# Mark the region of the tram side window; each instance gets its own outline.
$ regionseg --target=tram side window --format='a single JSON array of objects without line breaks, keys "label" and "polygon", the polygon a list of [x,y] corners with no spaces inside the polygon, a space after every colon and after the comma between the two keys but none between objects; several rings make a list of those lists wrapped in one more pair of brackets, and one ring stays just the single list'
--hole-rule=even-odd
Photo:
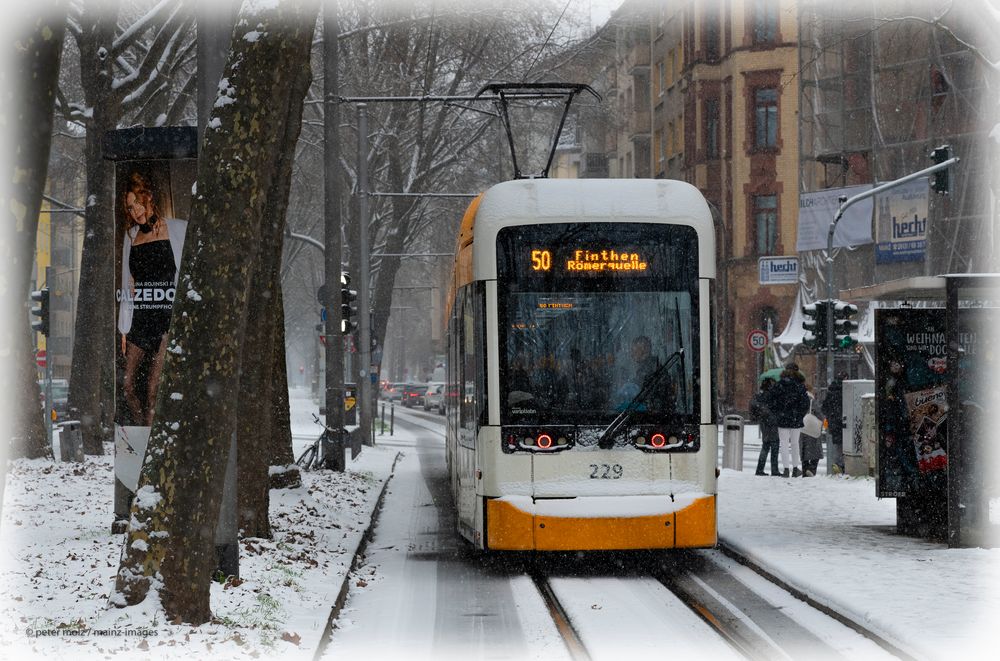
[{"label": "tram side window", "polygon": [[486,288],[484,282],[476,282],[473,286],[470,302],[473,308],[474,324],[474,340],[472,357],[475,388],[475,418],[479,426],[487,425],[487,404],[486,335]]},{"label": "tram side window", "polygon": [[458,349],[461,345],[459,336],[458,315],[461,298],[461,292],[459,292],[451,311],[448,322],[448,362],[447,366],[448,374],[448,384],[446,394],[447,408],[447,422],[449,429],[449,434],[453,437],[457,437],[458,427],[458,406],[459,400],[457,394],[460,381],[460,365]]},{"label": "tram side window", "polygon": [[458,401],[459,417],[457,421],[460,440],[467,445],[474,443],[478,426],[486,423],[485,360],[485,283],[477,282],[460,290],[455,303],[457,314],[453,319],[454,329],[453,363],[458,367],[454,376],[453,387]]}]

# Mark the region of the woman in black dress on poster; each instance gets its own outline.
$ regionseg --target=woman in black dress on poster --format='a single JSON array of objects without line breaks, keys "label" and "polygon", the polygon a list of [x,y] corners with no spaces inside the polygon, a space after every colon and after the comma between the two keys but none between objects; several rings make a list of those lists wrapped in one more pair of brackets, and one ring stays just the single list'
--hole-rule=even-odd
[{"label": "woman in black dress on poster", "polygon": [[125,360],[124,379],[124,394],[132,425],[151,426],[155,405],[156,393],[164,360],[175,289],[187,222],[179,219],[164,219],[159,217],[148,180],[138,173],[133,173],[128,181],[123,198],[126,222],[122,256],[121,295],[118,324],[121,335],[121,350]]}]

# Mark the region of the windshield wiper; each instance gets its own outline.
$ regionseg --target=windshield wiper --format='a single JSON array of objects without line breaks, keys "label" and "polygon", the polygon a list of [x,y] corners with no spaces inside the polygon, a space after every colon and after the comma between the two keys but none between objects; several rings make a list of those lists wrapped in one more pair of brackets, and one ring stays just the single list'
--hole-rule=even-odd
[{"label": "windshield wiper", "polygon": [[675,352],[646,379],[641,389],[628,403],[625,408],[610,424],[603,432],[598,441],[598,447],[602,449],[609,449],[613,447],[613,436],[625,425],[635,412],[635,404],[656,387],[671,367],[683,358],[684,349],[680,348]]}]

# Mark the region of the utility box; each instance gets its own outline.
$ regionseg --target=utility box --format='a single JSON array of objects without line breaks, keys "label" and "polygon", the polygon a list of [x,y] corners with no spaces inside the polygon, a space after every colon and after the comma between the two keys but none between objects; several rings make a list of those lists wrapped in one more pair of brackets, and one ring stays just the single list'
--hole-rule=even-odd
[{"label": "utility box", "polygon": [[874,393],[874,380],[844,380],[843,385],[843,448],[845,471],[850,476],[869,476],[869,463],[864,452],[862,400],[863,395]]},{"label": "utility box", "polygon": [[64,462],[84,462],[84,457],[81,422],[72,420],[63,422],[60,427],[60,460]]},{"label": "utility box", "polygon": [[731,414],[723,417],[723,454],[722,467],[738,471],[742,471],[743,464],[744,420],[740,415]]}]

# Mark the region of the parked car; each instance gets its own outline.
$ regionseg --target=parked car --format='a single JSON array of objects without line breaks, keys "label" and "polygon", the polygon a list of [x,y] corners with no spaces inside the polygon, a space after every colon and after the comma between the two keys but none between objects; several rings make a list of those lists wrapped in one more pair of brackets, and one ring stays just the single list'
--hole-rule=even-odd
[{"label": "parked car", "polygon": [[435,410],[439,413],[444,414],[445,410],[445,392],[446,384],[442,382],[430,382],[423,400],[423,406],[424,410]]},{"label": "parked car", "polygon": [[427,389],[427,384],[407,384],[403,387],[401,404],[407,407],[411,407],[423,404],[423,399]]}]

